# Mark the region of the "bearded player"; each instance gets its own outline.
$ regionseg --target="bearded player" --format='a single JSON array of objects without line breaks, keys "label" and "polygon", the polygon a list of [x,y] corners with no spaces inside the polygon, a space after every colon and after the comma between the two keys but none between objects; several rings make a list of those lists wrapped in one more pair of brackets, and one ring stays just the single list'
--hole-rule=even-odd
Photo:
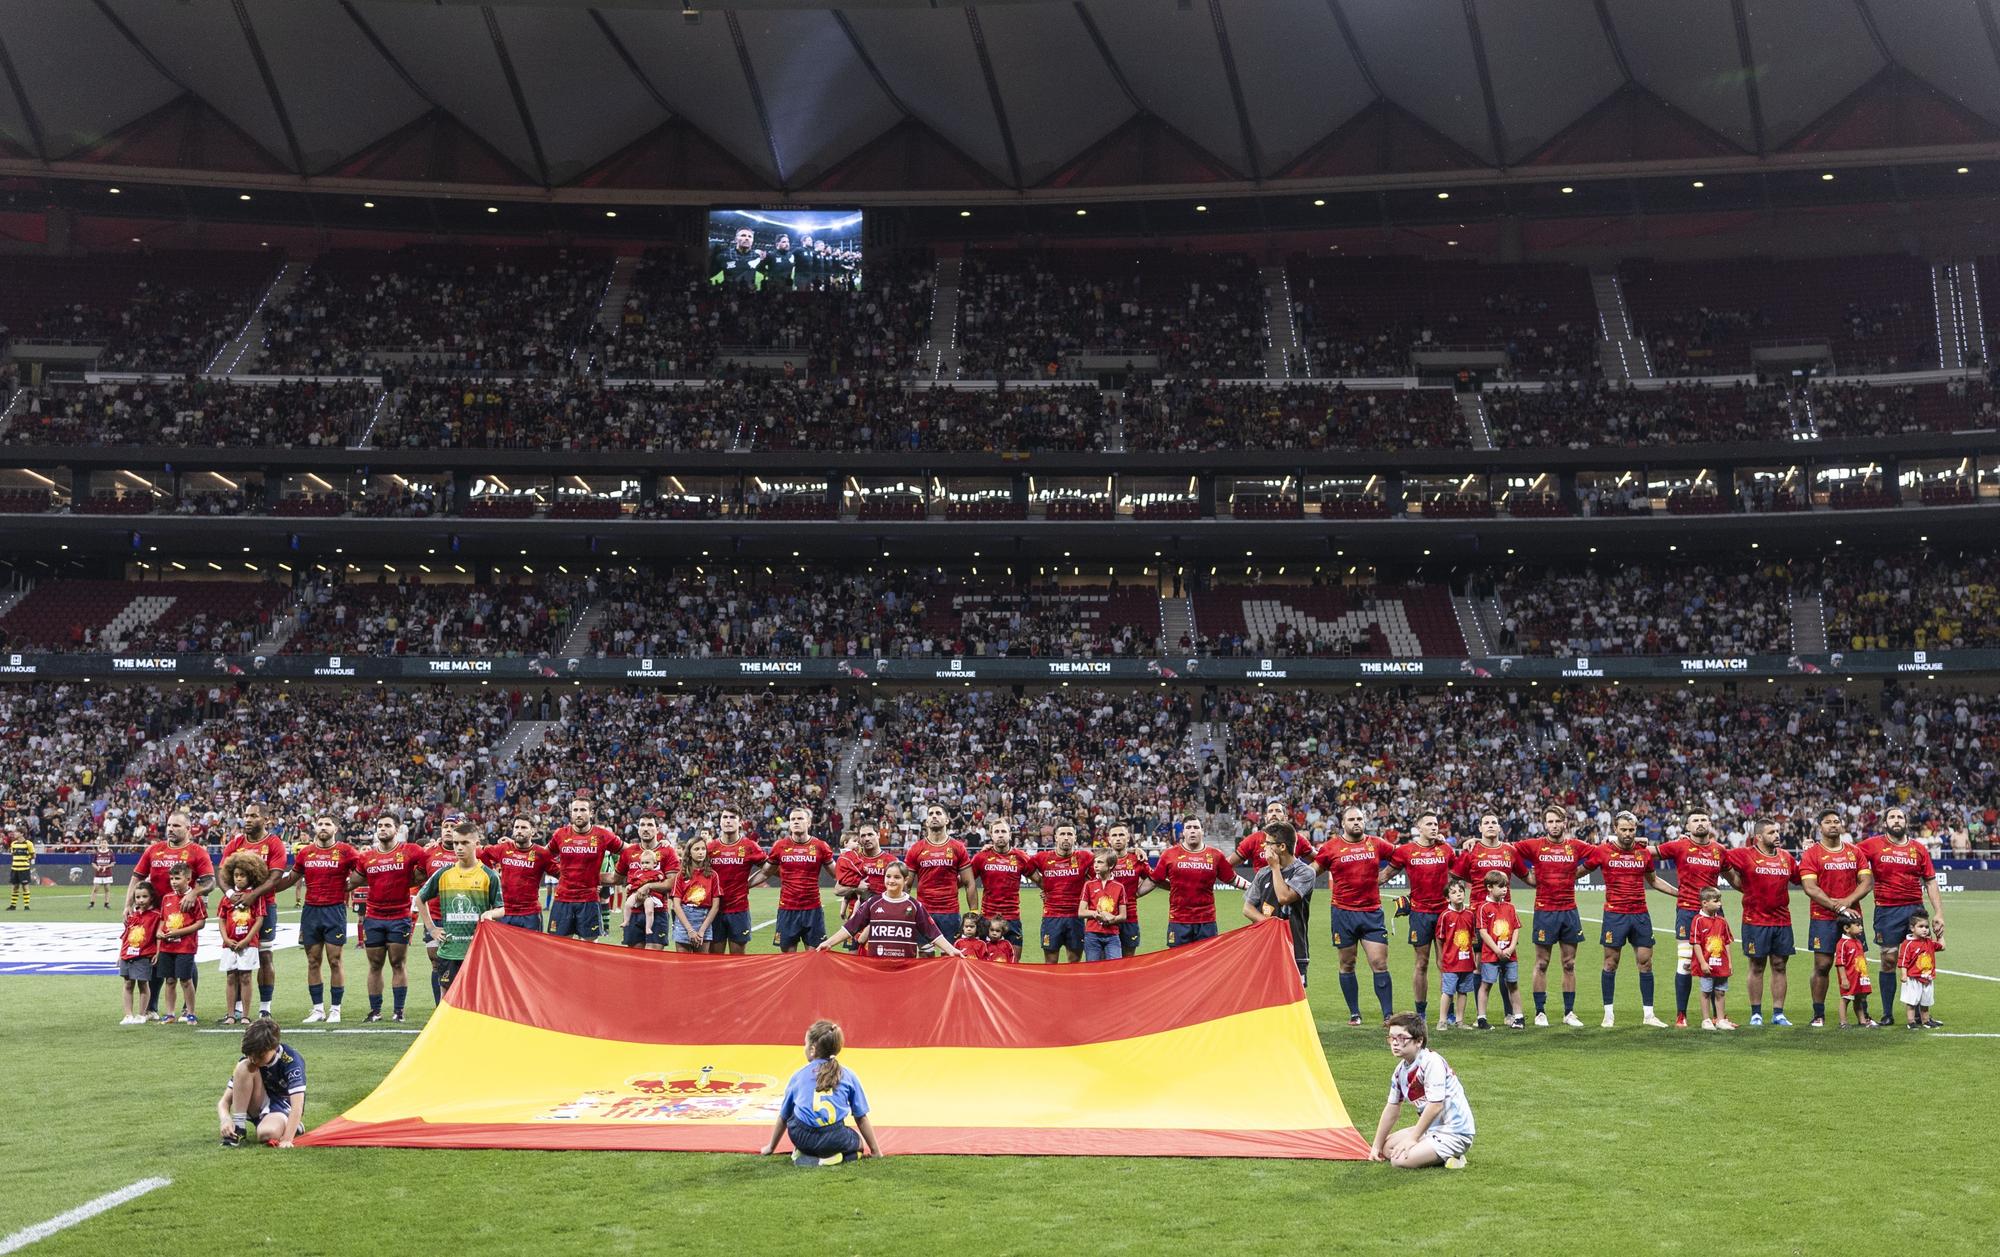
[{"label": "bearded player", "polygon": [[1778,847],[1779,823],[1773,819],[1760,819],[1753,824],[1750,845],[1729,851],[1725,874],[1741,894],[1741,947],[1749,961],[1748,994],[1751,1011],[1749,1026],[1763,1026],[1762,1003],[1766,968],[1770,970],[1773,1010],[1772,1025],[1790,1026],[1782,1010],[1787,990],[1787,964],[1795,949],[1790,904],[1790,887],[1801,881],[1793,856]]},{"label": "bearded player", "polygon": [[961,925],[960,892],[971,892],[971,857],[964,844],[949,835],[949,814],[942,805],[932,803],[926,807],[922,836],[908,848],[905,861],[911,870],[915,885],[915,897],[948,940],[958,938]]},{"label": "bearded player", "polygon": [[[1247,867],[1249,877],[1266,864],[1263,849],[1265,834],[1269,826],[1277,824],[1293,825],[1292,810],[1282,798],[1268,799],[1263,809],[1260,827],[1244,837],[1236,848],[1236,863]],[[1294,854],[1300,859],[1311,861],[1313,852],[1310,841],[1294,827]]]},{"label": "bearded player", "polygon": [[1902,942],[1909,936],[1909,922],[1928,900],[1933,937],[1943,938],[1942,904],[1929,852],[1908,833],[1908,811],[1901,806],[1889,808],[1884,817],[1885,832],[1868,838],[1860,845],[1873,876],[1875,942],[1880,949],[1879,989],[1884,992],[1885,1020],[1894,1025],[1893,993],[1898,990],[1897,963]]},{"label": "bearded player", "polygon": [[350,876],[350,885],[367,887],[363,916],[364,946],[369,968],[367,982],[370,1011],[365,1021],[371,1023],[382,1021],[383,967],[388,964],[393,998],[393,1020],[403,1022],[407,995],[406,956],[412,930],[412,894],[426,881],[424,853],[418,845],[398,841],[399,824],[394,816],[383,814],[375,817],[373,845],[359,854],[355,871]]},{"label": "bearded player", "polygon": [[[441,1004],[443,991],[442,972],[439,954],[439,944],[443,937],[441,903],[434,899],[426,903],[421,903],[418,912],[419,931],[427,954],[434,1005]],[[445,829],[436,842],[423,846],[420,851],[423,862],[422,873],[426,880],[443,869],[457,863],[451,836],[457,823],[464,817],[447,817]]]},{"label": "bearded player", "polygon": [[1203,826],[1199,820],[1191,817],[1183,823],[1180,843],[1164,851],[1149,871],[1150,880],[1167,887],[1169,916],[1167,944],[1169,950],[1218,936],[1214,887],[1227,884],[1246,890],[1248,883],[1237,875],[1229,857],[1219,850],[1205,846]]},{"label": "bearded player", "polygon": [[553,832],[549,844],[556,865],[557,885],[550,910],[549,933],[557,937],[573,937],[592,942],[604,932],[599,892],[605,855],[619,853],[625,844],[608,829],[593,822],[593,806],[589,800],[578,796],[568,805],[569,823]]},{"label": "bearded player", "polygon": [[1547,1027],[1547,970],[1553,954],[1560,952],[1565,1026],[1582,1027],[1582,1023],[1575,1013],[1575,957],[1583,935],[1575,895],[1575,881],[1586,872],[1594,847],[1569,834],[1571,819],[1567,808],[1552,805],[1543,810],[1544,835],[1515,844],[1517,859],[1515,872],[1535,889],[1532,931],[1536,952],[1532,991],[1536,1009],[1535,1026]]},{"label": "bearded player", "polygon": [[[305,1022],[340,1023],[344,998],[343,952],[346,938],[347,894],[350,888],[350,876],[359,864],[360,852],[340,837],[338,820],[328,813],[313,819],[310,842],[292,852],[292,865],[279,880],[274,892],[302,882],[305,902],[301,912],[300,939],[306,953],[308,989],[313,1004]],[[331,981],[332,1001],[328,1005],[321,979],[323,961]]]},{"label": "bearded player", "polygon": [[[262,859],[267,870],[264,878],[242,899],[247,903],[268,900],[288,864],[286,843],[278,836],[269,832],[266,816],[260,804],[253,802],[244,807],[241,831],[227,839],[223,852],[224,860],[240,851],[250,851]],[[269,1016],[275,989],[275,970],[273,955],[277,934],[277,903],[269,900],[265,905],[259,928],[257,982],[260,1018]],[[233,905],[238,898],[233,888],[223,887],[223,903]],[[234,1011],[240,1015],[246,1010],[238,1008]]]},{"label": "bearded player", "polygon": [[1420,1019],[1427,1016],[1428,976],[1431,956],[1436,947],[1438,920],[1447,907],[1446,891],[1455,857],[1452,847],[1440,837],[1440,818],[1434,810],[1418,814],[1414,840],[1396,846],[1390,860],[1390,867],[1404,872],[1408,881],[1410,927],[1408,941],[1414,951],[1412,980],[1415,1010]]},{"label": "bearded player", "polygon": [[1662,844],[1657,851],[1658,858],[1676,864],[1676,927],[1677,961],[1675,988],[1677,1009],[1676,1028],[1687,1028],[1687,1008],[1693,992],[1691,927],[1701,913],[1701,893],[1719,882],[1727,860],[1727,848],[1715,839],[1709,812],[1699,808],[1688,811],[1684,836]]},{"label": "bearded player", "polygon": [[[537,844],[533,820],[525,816],[517,816],[511,822],[508,842],[485,847],[478,852],[481,862],[496,871],[499,876],[502,914],[495,919],[501,924],[542,933],[540,894],[545,877],[555,874],[557,860],[548,846]],[[445,936],[441,928],[433,930],[427,925],[427,946],[436,954]],[[455,839],[447,838],[454,848],[452,862],[456,863]],[[441,916],[433,912],[432,920],[441,924]]]},{"label": "bearded player", "polygon": [[[834,871],[836,896],[840,899],[843,927],[861,903],[886,892],[884,875],[889,866],[900,862],[900,855],[881,846],[879,825],[872,821],[863,821],[856,825],[852,845],[837,858]],[[851,950],[859,945],[851,941],[846,945]]]},{"label": "bearded player", "polygon": [[817,949],[827,936],[820,890],[821,871],[835,867],[837,857],[828,843],[810,833],[814,813],[802,804],[788,811],[786,833],[771,844],[763,872],[767,880],[774,875],[780,884],[775,936],[780,952],[791,952],[803,942],[807,948]]},{"label": "bearded player", "polygon": [[1041,939],[1045,963],[1056,964],[1064,951],[1072,964],[1082,962],[1085,930],[1080,908],[1083,885],[1093,874],[1093,860],[1091,854],[1076,849],[1077,830],[1073,822],[1063,821],[1056,824],[1053,848],[1036,853],[1034,863],[1042,893]]},{"label": "bearded player", "polygon": [[1499,871],[1511,882],[1516,859],[1513,845],[1505,840],[1501,821],[1497,814],[1488,812],[1481,815],[1476,839],[1460,848],[1452,866],[1452,874],[1472,887],[1475,907],[1485,899],[1486,874]]},{"label": "bearded player", "polygon": [[708,923],[710,954],[744,954],[753,932],[748,891],[763,880],[763,866],[768,855],[754,837],[744,832],[741,813],[733,804],[725,802],[718,809],[718,837],[708,844],[709,863],[720,885],[720,901],[717,911]]},{"label": "bearded player", "polygon": [[[648,813],[637,820],[637,840],[627,845],[618,855],[616,879],[625,887],[625,922],[620,941],[625,947],[665,951],[670,940],[671,918],[664,905],[680,866],[680,857],[672,843],[662,841],[658,817]],[[652,928],[648,930],[646,902],[650,898],[659,899],[661,906],[653,912]]]},{"label": "bearded player", "polygon": [[1011,822],[1004,818],[995,818],[987,825],[987,844],[971,859],[972,891],[969,900],[969,911],[1001,924],[1006,938],[1019,951],[1023,945],[1020,896],[1023,883],[1039,877],[1035,858],[1014,847]]},{"label": "bearded player", "polygon": [[1817,819],[1817,837],[1801,854],[1798,867],[1801,886],[1810,903],[1808,945],[1815,966],[1809,983],[1813,1009],[1812,1027],[1823,1027],[1830,976],[1842,936],[1842,917],[1851,910],[1858,919],[1860,903],[1873,889],[1873,875],[1859,846],[1846,840],[1842,814],[1837,808],[1823,808]]},{"label": "bearded player", "polygon": [[1331,901],[1331,937],[1338,956],[1340,989],[1349,1009],[1349,1026],[1362,1026],[1356,960],[1358,947],[1370,966],[1374,990],[1384,1021],[1393,1013],[1392,983],[1388,970],[1387,934],[1379,888],[1389,874],[1388,864],[1396,848],[1380,837],[1365,833],[1366,815],[1362,808],[1350,805],[1341,812],[1341,830],[1317,849],[1313,861],[1328,873]]},{"label": "bearded player", "polygon": [[1125,888],[1127,904],[1131,906],[1130,919],[1120,925],[1122,957],[1129,958],[1138,954],[1142,936],[1137,907],[1139,898],[1153,889],[1154,884],[1148,875],[1149,865],[1142,853],[1133,845],[1130,828],[1125,822],[1114,822],[1107,831],[1106,841],[1113,856],[1112,879]]},{"label": "bearded player", "polygon": [[1665,1029],[1665,1024],[1654,1013],[1655,980],[1652,965],[1654,938],[1646,894],[1649,887],[1669,895],[1675,891],[1656,871],[1656,856],[1648,844],[1638,838],[1639,821],[1631,811],[1619,811],[1613,819],[1613,840],[1596,848],[1589,864],[1604,871],[1605,893],[1602,939],[1604,958],[1600,981],[1603,1004],[1602,1027],[1613,1028],[1616,980],[1624,946],[1630,943],[1639,975],[1643,1026]]}]

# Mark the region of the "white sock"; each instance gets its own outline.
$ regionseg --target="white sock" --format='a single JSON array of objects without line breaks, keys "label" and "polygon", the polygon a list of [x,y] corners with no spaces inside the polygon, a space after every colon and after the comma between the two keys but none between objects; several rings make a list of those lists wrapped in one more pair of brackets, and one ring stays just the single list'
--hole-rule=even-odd
[{"label": "white sock", "polygon": [[1654,1016],[1654,1007],[1651,1005],[1644,1005],[1642,1008],[1642,1015],[1649,1018]]}]

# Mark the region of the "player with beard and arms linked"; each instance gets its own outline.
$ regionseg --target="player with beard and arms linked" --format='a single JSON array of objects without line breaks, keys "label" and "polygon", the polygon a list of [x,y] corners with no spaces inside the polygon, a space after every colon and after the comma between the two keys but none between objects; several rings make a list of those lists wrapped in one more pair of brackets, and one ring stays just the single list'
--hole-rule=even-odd
[{"label": "player with beard and arms linked", "polygon": [[1586,872],[1594,847],[1568,834],[1571,821],[1567,808],[1552,805],[1543,810],[1544,836],[1531,838],[1515,844],[1517,859],[1515,872],[1535,889],[1532,931],[1536,952],[1532,989],[1536,1010],[1534,1025],[1546,1028],[1547,969],[1554,952],[1560,951],[1565,1025],[1581,1028],[1582,1023],[1575,1013],[1575,957],[1583,935],[1575,897],[1575,881]]},{"label": "player with beard and arms linked", "polygon": [[1875,907],[1873,924],[1874,942],[1881,949],[1878,988],[1883,994],[1886,1024],[1894,1025],[1893,997],[1899,988],[1897,973],[1899,950],[1909,934],[1909,923],[1928,900],[1931,936],[1942,941],[1944,930],[1941,901],[1933,864],[1926,848],[1908,834],[1908,811],[1901,806],[1889,808],[1884,817],[1885,832],[1868,838],[1860,845],[1873,876]]},{"label": "player with beard and arms linked", "polygon": [[[625,921],[621,936],[622,946],[667,951],[671,927],[671,915],[665,907],[681,859],[673,844],[661,841],[659,818],[648,813],[637,821],[637,841],[628,845],[619,853],[616,876],[625,888]],[[649,914],[647,899],[659,901]]]},{"label": "player with beard and arms linked", "polygon": [[[443,987],[438,947],[443,936],[441,928],[433,929],[427,927],[443,925],[441,901],[435,900],[420,904],[418,910],[418,931],[427,954],[434,1005],[441,1004]],[[454,814],[446,817],[444,830],[435,842],[421,846],[422,875],[425,880],[439,871],[456,863],[456,854],[451,844],[452,828],[464,817]]]},{"label": "player with beard and arms linked", "polygon": [[916,897],[947,939],[956,939],[960,930],[960,892],[971,889],[971,857],[964,844],[950,836],[948,814],[944,806],[934,803],[926,807],[922,834],[906,853],[906,862],[914,876]]},{"label": "player with beard and arms linked", "polygon": [[1065,820],[1055,826],[1053,849],[1036,853],[1034,863],[1042,893],[1041,940],[1045,963],[1056,964],[1065,950],[1071,963],[1082,962],[1085,930],[1080,908],[1082,888],[1093,872],[1093,860],[1090,853],[1076,849],[1077,830],[1074,824]]},{"label": "player with beard and arms linked", "polygon": [[1506,874],[1511,883],[1516,858],[1513,845],[1504,840],[1502,824],[1497,814],[1489,812],[1481,815],[1476,839],[1460,848],[1452,865],[1452,874],[1474,889],[1474,902],[1484,902],[1486,873],[1496,871]]},{"label": "player with beard and arms linked", "polygon": [[971,858],[972,891],[969,897],[969,910],[1001,924],[1006,938],[1018,951],[1022,944],[1020,893],[1023,882],[1035,880],[1039,876],[1034,858],[1014,847],[1011,823],[1002,817],[989,821],[987,844]]},{"label": "player with beard and arms linked", "polygon": [[[835,893],[841,902],[841,916],[843,924],[863,901],[885,892],[884,873],[890,865],[900,862],[899,854],[881,847],[879,826],[874,821],[863,821],[856,826],[851,846],[840,855],[835,866]],[[850,940],[848,946],[851,951],[857,945]]]},{"label": "player with beard and arms linked", "polygon": [[1239,889],[1247,888],[1247,882],[1237,875],[1228,855],[1205,844],[1203,827],[1199,819],[1189,818],[1183,822],[1179,844],[1164,850],[1147,874],[1153,882],[1167,886],[1169,916],[1167,946],[1171,949],[1217,937],[1217,928],[1214,890],[1217,885],[1232,885]]},{"label": "player with beard and arms linked", "polygon": [[[354,846],[340,839],[337,819],[324,813],[311,822],[311,842],[294,850],[291,865],[272,892],[303,883],[305,902],[301,912],[300,941],[306,952],[308,988],[313,1007],[304,1021],[339,1023],[344,999],[343,951],[346,937],[346,904],[351,875],[359,865],[360,853]],[[328,1005],[321,980],[323,960],[332,985],[332,1001]]]},{"label": "player with beard and arms linked", "polygon": [[1366,815],[1361,807],[1350,805],[1341,812],[1341,830],[1315,851],[1315,864],[1328,872],[1331,902],[1331,938],[1338,955],[1340,988],[1349,1009],[1349,1026],[1362,1026],[1356,956],[1358,947],[1370,966],[1374,991],[1385,1021],[1393,1012],[1392,982],[1388,971],[1387,934],[1379,888],[1396,847],[1379,837],[1365,833]]},{"label": "player with beard and arms linked", "polygon": [[1749,961],[1748,992],[1751,1026],[1763,1026],[1762,999],[1766,967],[1771,970],[1773,1025],[1790,1026],[1782,1011],[1787,989],[1787,963],[1795,949],[1789,896],[1791,887],[1801,881],[1793,856],[1777,847],[1779,828],[1777,820],[1761,819],[1753,823],[1750,845],[1730,851],[1724,874],[1741,894],[1741,947]]},{"label": "player with beard and arms linked", "polygon": [[1676,864],[1676,926],[1677,961],[1675,985],[1677,1012],[1675,1028],[1687,1028],[1687,1012],[1695,981],[1693,974],[1692,926],[1702,909],[1702,892],[1720,881],[1729,850],[1715,838],[1709,813],[1699,808],[1687,812],[1685,836],[1661,844],[1656,853],[1658,859]]},{"label": "player with beard and arms linked", "polygon": [[744,954],[751,936],[752,926],[748,890],[762,882],[762,867],[766,859],[766,852],[754,837],[743,832],[741,814],[731,803],[722,803],[718,811],[718,837],[707,845],[710,865],[721,887],[721,901],[708,923],[709,949],[712,954]]},{"label": "player with beard and arms linked", "polygon": [[1648,844],[1638,839],[1639,821],[1633,813],[1621,810],[1614,816],[1612,841],[1597,847],[1588,865],[1604,870],[1605,894],[1602,939],[1604,954],[1601,982],[1603,1005],[1602,1027],[1613,1028],[1616,980],[1624,946],[1630,943],[1639,975],[1643,1026],[1658,1028],[1667,1026],[1654,1013],[1655,982],[1652,966],[1654,938],[1646,896],[1649,887],[1669,895],[1675,890],[1656,871],[1656,856]]},{"label": "player with beard and arms linked", "polygon": [[780,952],[791,952],[803,942],[808,948],[816,948],[827,937],[820,888],[820,871],[834,867],[837,855],[827,842],[810,834],[813,812],[801,804],[788,811],[786,833],[771,845],[763,871],[766,881],[774,875],[780,884],[775,936]]},{"label": "player with beard and arms linked", "polygon": [[383,966],[388,963],[393,997],[393,1020],[403,1022],[407,995],[406,956],[412,930],[411,896],[426,880],[424,851],[417,845],[398,841],[399,824],[392,815],[377,815],[373,845],[359,854],[357,868],[350,876],[350,885],[367,887],[364,915],[364,943],[369,969],[367,983],[370,1011],[364,1021],[371,1023],[382,1021]]},{"label": "player with beard and arms linked", "polygon": [[1446,907],[1446,891],[1455,857],[1452,847],[1439,836],[1440,822],[1437,812],[1424,810],[1417,817],[1415,839],[1395,847],[1388,866],[1405,872],[1408,882],[1410,928],[1408,940],[1413,950],[1412,980],[1415,1010],[1419,1018],[1427,1018],[1429,964],[1437,942],[1437,924]]},{"label": "player with beard and arms linked", "polygon": [[796,287],[796,255],[792,252],[789,234],[781,233],[776,238],[773,252],[764,256],[759,264],[762,287],[780,291],[789,291]]},{"label": "player with beard and arms linked", "polygon": [[885,892],[862,903],[844,926],[816,947],[825,952],[852,937],[864,938],[863,954],[886,959],[917,959],[925,946],[954,957],[963,956],[921,902],[909,896],[910,870],[899,861],[884,869]]},{"label": "player with beard and arms linked", "polygon": [[1132,844],[1130,827],[1124,822],[1114,822],[1107,831],[1106,840],[1113,857],[1112,878],[1126,889],[1126,902],[1131,908],[1130,919],[1120,926],[1121,955],[1128,958],[1138,954],[1142,936],[1137,907],[1139,898],[1153,889],[1153,883],[1148,875],[1149,866],[1143,855]]},{"label": "player with beard and arms linked", "polygon": [[[247,904],[268,900],[288,863],[286,843],[279,836],[268,831],[267,819],[260,804],[253,802],[244,807],[241,831],[227,839],[223,851],[224,860],[240,851],[248,850],[261,858],[267,870],[264,878],[243,899]],[[260,1017],[269,1016],[275,992],[275,969],[273,955],[277,934],[277,903],[270,900],[259,917],[257,985]],[[238,898],[233,888],[224,887],[223,904],[233,906]],[[233,1012],[242,1016],[246,1010],[237,1007]]]},{"label": "player with beard and arms linked", "polygon": [[[501,886],[502,914],[497,919],[501,924],[541,932],[540,895],[544,879],[556,871],[555,855],[548,847],[536,844],[533,820],[518,815],[511,822],[508,842],[485,847],[479,853],[480,860],[499,874]],[[434,933],[427,928],[433,948],[442,937],[441,932]]]},{"label": "player with beard and arms linked", "polygon": [[1809,983],[1813,1009],[1812,1027],[1823,1027],[1830,978],[1843,933],[1842,918],[1851,911],[1858,917],[1860,901],[1872,891],[1873,875],[1859,846],[1846,841],[1842,815],[1836,808],[1826,807],[1817,817],[1817,837],[1802,851],[1798,867],[1801,886],[1810,903],[1808,945],[1815,966]]},{"label": "player with beard and arms linked", "polygon": [[[176,810],[167,817],[165,837],[145,848],[135,866],[125,897],[125,911],[131,912],[132,890],[143,882],[152,888],[154,906],[164,914],[172,911],[171,894],[171,870],[175,864],[187,864],[192,878],[190,892],[203,897],[214,886],[213,863],[206,847],[192,841],[190,816],[183,810]],[[148,1014],[157,1012],[160,987],[164,979],[159,966],[155,966],[149,990]]]},{"label": "player with beard and arms linked", "polygon": [[606,828],[593,823],[593,806],[586,798],[577,797],[568,806],[569,823],[553,832],[548,846],[554,858],[557,884],[551,907],[548,932],[557,937],[575,937],[589,942],[604,933],[599,888],[603,881],[604,856],[621,852],[625,844]]},{"label": "player with beard and arms linked", "polygon": [[1304,834],[1297,832],[1289,806],[1281,798],[1270,798],[1263,808],[1260,828],[1246,835],[1239,843],[1235,852],[1236,863],[1247,867],[1246,877],[1252,875],[1265,864],[1264,837],[1270,826],[1282,823],[1295,830],[1295,855],[1300,859],[1311,861],[1313,854],[1311,844]]}]

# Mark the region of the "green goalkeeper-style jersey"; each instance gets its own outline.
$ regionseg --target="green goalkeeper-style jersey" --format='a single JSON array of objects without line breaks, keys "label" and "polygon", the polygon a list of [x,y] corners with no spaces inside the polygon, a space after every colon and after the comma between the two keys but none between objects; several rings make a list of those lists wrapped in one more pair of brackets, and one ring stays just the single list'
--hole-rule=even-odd
[{"label": "green goalkeeper-style jersey", "polygon": [[465,958],[482,914],[500,904],[500,885],[497,873],[483,866],[466,869],[454,864],[435,872],[418,892],[421,901],[441,901],[443,940],[438,949],[440,959],[461,960]]}]

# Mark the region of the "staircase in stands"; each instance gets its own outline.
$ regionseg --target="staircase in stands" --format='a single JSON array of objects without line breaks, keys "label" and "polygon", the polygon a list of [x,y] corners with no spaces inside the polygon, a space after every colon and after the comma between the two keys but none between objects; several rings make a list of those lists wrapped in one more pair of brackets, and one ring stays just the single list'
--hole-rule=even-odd
[{"label": "staircase in stands", "polygon": [[930,339],[919,362],[918,376],[941,380],[955,379],[958,375],[960,355],[957,336],[962,260],[958,257],[941,257],[937,260],[934,278]]},{"label": "staircase in stands", "polygon": [[1196,627],[1190,598],[1184,597],[1172,598],[1164,596],[1161,600],[1161,651],[1169,654],[1183,650],[1182,641],[1192,643],[1196,637]]},{"label": "staircase in stands", "polygon": [[1265,293],[1267,347],[1265,376],[1271,379],[1287,379],[1293,376],[1292,364],[1295,356],[1302,361],[1294,318],[1286,268],[1282,266],[1260,268],[1260,275]]},{"label": "staircase in stands", "polygon": [[1828,649],[1827,632],[1821,595],[1815,592],[1794,591],[1791,600],[1792,642],[1794,652],[1802,654],[1822,654]]},{"label": "staircase in stands", "polygon": [[621,324],[624,307],[630,293],[639,263],[639,257],[624,254],[615,260],[595,321],[606,334],[615,334]]},{"label": "staircase in stands", "polygon": [[1472,448],[1479,450],[1490,450],[1494,448],[1482,393],[1475,391],[1456,394],[1456,401],[1464,421]]},{"label": "staircase in stands", "polygon": [[221,348],[205,370],[205,375],[226,377],[254,374],[261,361],[261,349],[267,326],[265,316],[267,310],[283,302],[306,273],[307,263],[294,261],[285,264],[273,279],[237,336]]},{"label": "staircase in stands", "polygon": [[1599,316],[1599,356],[1605,378],[1612,381],[1625,381],[1654,378],[1650,356],[1632,323],[1619,278],[1615,270],[1591,273],[1591,284]]}]

